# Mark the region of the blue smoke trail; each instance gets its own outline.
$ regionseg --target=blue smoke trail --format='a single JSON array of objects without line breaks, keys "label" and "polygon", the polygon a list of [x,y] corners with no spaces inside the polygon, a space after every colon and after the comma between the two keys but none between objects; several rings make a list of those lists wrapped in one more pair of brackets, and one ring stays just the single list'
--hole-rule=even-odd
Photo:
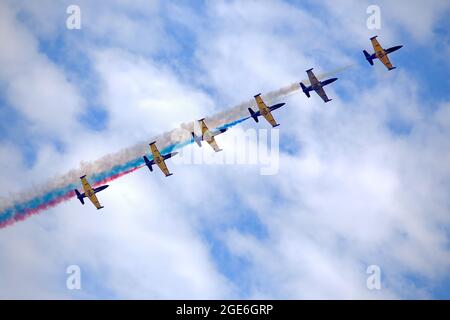
[{"label": "blue smoke trail", "polygon": [[[13,224],[15,222],[23,220],[32,215],[56,205],[71,198],[75,195],[74,190],[79,185],[75,183],[71,183],[65,186],[55,189],[45,193],[30,200],[15,204],[7,208],[0,212],[0,228]],[[134,171],[144,165],[144,161],[142,157],[138,157],[122,164],[117,165],[109,170],[93,174],[89,177],[89,181],[94,185],[113,180],[123,175]],[[159,151],[163,154],[169,153],[182,148],[194,142],[192,138],[185,141],[171,144]],[[246,117],[224,124],[214,130],[226,129],[230,128],[250,118]],[[153,158],[151,154],[147,154],[150,160]]]}]

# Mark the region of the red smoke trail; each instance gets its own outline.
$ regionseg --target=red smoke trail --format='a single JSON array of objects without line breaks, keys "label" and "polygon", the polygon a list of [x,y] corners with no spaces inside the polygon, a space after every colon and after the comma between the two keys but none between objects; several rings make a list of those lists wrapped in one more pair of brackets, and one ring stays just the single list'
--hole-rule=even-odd
[{"label": "red smoke trail", "polygon": [[[34,208],[27,209],[20,213],[15,215],[9,220],[0,223],[0,229],[11,225],[17,222],[22,221],[44,210],[54,207],[59,204],[70,199],[75,196],[75,192],[72,190],[61,196],[51,200],[45,203]],[[143,166],[144,165],[113,175],[100,181],[94,184],[96,186],[101,185],[116,179],[120,177],[135,171]]]},{"label": "red smoke trail", "polygon": [[106,183],[114,180],[120,177],[133,172],[140,168],[144,166],[145,165],[142,165],[135,168],[130,169],[126,171],[116,174],[115,174],[100,181],[94,184],[95,187],[102,185]]},{"label": "red smoke trail", "polygon": [[22,221],[26,219],[31,216],[36,214],[43,210],[45,210],[54,207],[60,203],[68,200],[74,196],[75,192],[74,191],[70,191],[62,196],[54,199],[50,201],[35,208],[25,210],[19,214],[13,215],[15,216],[11,219],[0,223],[0,229],[11,225],[15,223],[16,222]]}]

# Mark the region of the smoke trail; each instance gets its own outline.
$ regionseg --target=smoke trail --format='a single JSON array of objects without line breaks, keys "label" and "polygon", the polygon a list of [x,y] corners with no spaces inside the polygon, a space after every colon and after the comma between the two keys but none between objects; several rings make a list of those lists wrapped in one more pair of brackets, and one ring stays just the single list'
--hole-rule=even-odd
[{"label": "smoke trail", "polygon": [[[78,172],[73,170],[64,176],[54,179],[58,181],[65,181],[67,176],[72,175],[76,172],[77,177],[73,182],[59,186],[53,181],[48,183],[50,191],[41,191],[44,189],[35,190],[25,198],[22,198],[21,201],[8,207],[0,209],[0,228],[3,228],[16,222],[24,220],[29,217],[42,211],[50,208],[75,196],[74,189],[78,187],[79,182],[78,177],[83,172],[87,172],[80,169]],[[148,147],[141,153],[137,154],[137,157],[131,159],[123,163],[116,164],[110,168],[103,171],[90,174],[88,178],[93,187],[104,184],[125,175],[135,171],[145,165],[142,155],[146,154],[152,160],[152,155],[147,153]],[[192,143],[194,143],[189,131],[189,137],[185,140],[170,144],[159,151],[163,154],[168,153]],[[135,150],[140,150],[136,146],[114,154],[122,160],[133,154]],[[220,128],[230,128],[248,119],[248,117],[222,125]],[[98,164],[86,163],[81,166],[86,170],[90,170],[99,166]],[[106,163],[107,155],[96,162]],[[112,165],[113,161],[108,161],[108,165]]]},{"label": "smoke trail", "polygon": [[[191,134],[197,124],[195,120],[188,123],[181,124],[180,127],[149,140],[124,149],[118,152],[106,155],[93,162],[82,162],[79,169],[74,169],[65,174],[52,179],[45,184],[22,193],[11,195],[0,207],[0,228],[11,225],[43,210],[53,207],[62,202],[72,198],[75,194],[73,190],[79,186],[79,177],[86,174],[90,183],[94,186],[100,185],[136,170],[145,165],[142,156],[146,154],[152,160],[152,155],[148,153],[148,142],[156,141],[161,153],[168,153],[181,148],[193,142]],[[209,127],[217,129],[230,128],[248,119],[248,108],[255,105],[254,99],[249,100],[205,119]],[[268,103],[294,93],[299,89],[299,83],[297,82],[266,94],[261,97]],[[317,75],[319,79],[344,70],[352,66],[350,65],[325,74]]]}]

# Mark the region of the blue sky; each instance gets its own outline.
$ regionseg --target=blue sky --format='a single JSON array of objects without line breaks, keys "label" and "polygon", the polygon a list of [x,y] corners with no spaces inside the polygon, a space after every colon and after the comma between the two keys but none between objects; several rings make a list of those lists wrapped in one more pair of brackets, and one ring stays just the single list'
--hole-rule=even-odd
[{"label": "blue sky", "polygon": [[[420,1],[392,3],[380,1],[382,30],[368,30],[365,24],[367,3],[347,1],[302,4],[295,1],[240,2],[228,1],[185,3],[147,1],[92,3],[81,0],[82,30],[65,29],[66,7],[72,3],[47,1],[38,6],[25,2],[3,2],[1,31],[11,42],[11,52],[2,48],[0,82],[0,138],[2,181],[13,181],[11,186],[2,183],[1,200],[11,193],[30,189],[79,165],[174,128],[178,124],[218,112],[252,98],[256,91],[264,93],[306,78],[305,70],[313,66],[318,74],[351,65],[334,75],[340,79],[326,89],[333,101],[325,105],[314,93],[309,100],[300,92],[285,98],[286,106],[273,114],[280,123],[280,171],[274,176],[262,176],[257,165],[169,165],[176,174],[169,179],[142,170],[117,180],[101,197],[107,210],[100,216],[73,200],[0,232],[2,274],[6,283],[0,290],[1,298],[260,298],[448,298],[450,283],[449,227],[450,145],[445,135],[450,131],[449,60],[448,5],[436,0],[425,7]],[[361,50],[371,50],[369,38],[377,33],[382,46],[405,45],[389,57],[397,69],[389,72],[377,61],[371,67],[365,60]],[[224,152],[239,153],[243,147],[232,140],[257,125],[250,119],[217,139]],[[79,264],[82,271],[83,291],[66,291],[64,265]],[[371,264],[381,265],[383,290],[375,292],[365,288],[365,268]],[[25,277],[10,276],[18,269]]]}]

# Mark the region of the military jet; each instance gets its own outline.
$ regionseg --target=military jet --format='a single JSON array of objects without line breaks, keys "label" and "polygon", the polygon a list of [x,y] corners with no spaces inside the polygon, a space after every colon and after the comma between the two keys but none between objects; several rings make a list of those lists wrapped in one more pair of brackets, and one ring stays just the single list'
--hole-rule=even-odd
[{"label": "military jet", "polygon": [[301,82],[300,83],[302,90],[309,99],[310,97],[310,91],[315,91],[322,99],[325,103],[330,101],[333,99],[329,99],[326,94],[323,88],[325,86],[332,83],[338,79],[339,78],[331,78],[323,81],[319,81],[312,71],[314,69],[310,68],[312,69],[306,70],[311,85],[307,86]]},{"label": "military jet", "polygon": [[148,159],[147,156],[143,156],[146,165],[152,173],[153,170],[152,165],[157,164],[158,166],[165,175],[167,177],[173,175],[169,171],[165,163],[165,160],[170,158],[179,153],[175,152],[162,155],[161,154],[156,146],[156,141],[153,142],[149,144],[153,159],[151,160]]},{"label": "military jet", "polygon": [[104,208],[104,207],[100,205],[98,198],[96,197],[96,193],[97,193],[107,188],[110,185],[104,185],[96,188],[92,188],[86,178],[86,174],[85,176],[80,177],[84,191],[85,192],[81,193],[76,189],[74,190],[79,201],[84,205],[84,203],[85,203],[83,199],[87,197],[94,205],[97,209],[98,210]]},{"label": "military jet", "polygon": [[284,103],[279,103],[275,105],[273,105],[269,107],[265,104],[261,97],[261,93],[254,96],[259,110],[255,112],[250,108],[248,108],[248,112],[249,110],[251,117],[256,121],[254,122],[258,122],[258,116],[262,115],[272,126],[272,127],[276,127],[280,125],[275,121],[275,120],[270,112],[281,107],[286,104]]},{"label": "military jet", "polygon": [[389,71],[394,69],[397,68],[393,66],[390,61],[388,57],[388,54],[398,50],[404,46],[400,45],[396,46],[386,49],[383,49],[377,40],[377,36],[373,36],[375,37],[370,38],[373,48],[375,52],[373,54],[369,54],[366,50],[363,50],[363,52],[367,61],[368,61],[370,65],[374,65],[373,60],[377,58],[384,64]]},{"label": "military jet", "polygon": [[192,137],[199,147],[201,147],[201,141],[206,141],[214,150],[216,152],[223,151],[218,146],[214,138],[216,136],[228,130],[226,129],[222,129],[210,131],[205,123],[204,118],[199,120],[198,121],[201,127],[201,131],[202,135],[200,136],[196,136],[194,132],[191,132]]}]

